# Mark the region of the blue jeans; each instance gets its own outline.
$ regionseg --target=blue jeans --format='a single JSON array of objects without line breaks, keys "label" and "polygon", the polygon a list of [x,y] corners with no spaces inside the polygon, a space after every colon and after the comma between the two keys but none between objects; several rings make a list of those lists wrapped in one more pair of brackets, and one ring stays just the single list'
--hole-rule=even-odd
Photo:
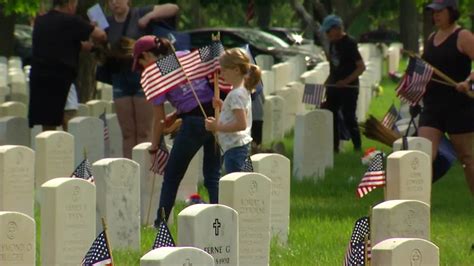
[{"label": "blue jeans", "polygon": [[194,156],[202,146],[204,152],[203,165],[204,185],[208,191],[210,203],[214,204],[218,203],[218,189],[220,174],[220,152],[215,146],[215,139],[213,135],[205,129],[203,117],[195,116],[187,116],[182,118],[182,125],[175,138],[173,146],[165,170],[161,191],[159,207],[157,211],[157,218],[155,221],[155,226],[159,225],[160,217],[160,211],[163,206],[167,220],[175,201],[179,185],[184,176],[189,164]]},{"label": "blue jeans", "polygon": [[246,145],[235,147],[228,150],[224,153],[223,157],[224,165],[226,173],[227,174],[235,172],[241,172],[244,170],[244,166],[246,158],[249,156],[249,144],[246,144]]},{"label": "blue jeans", "polygon": [[113,98],[115,99],[123,97],[132,97],[134,96],[145,97],[144,91],[142,89],[140,83],[140,74],[133,72],[129,71],[127,72],[121,72],[112,74],[113,92]]}]

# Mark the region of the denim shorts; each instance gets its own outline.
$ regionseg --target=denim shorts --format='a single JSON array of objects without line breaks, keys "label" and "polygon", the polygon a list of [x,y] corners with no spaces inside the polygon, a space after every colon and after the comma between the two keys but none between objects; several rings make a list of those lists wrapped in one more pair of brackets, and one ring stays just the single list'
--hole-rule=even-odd
[{"label": "denim shorts", "polygon": [[232,173],[235,172],[240,172],[244,171],[244,166],[246,158],[249,156],[249,149],[250,145],[249,144],[245,144],[245,145],[232,148],[226,151],[223,156],[224,165],[226,174]]},{"label": "denim shorts", "polygon": [[133,97],[131,96],[145,97],[144,91],[142,89],[140,83],[140,74],[135,72],[119,72],[121,73],[116,73],[112,75],[113,94],[113,98],[115,99],[123,97]]}]

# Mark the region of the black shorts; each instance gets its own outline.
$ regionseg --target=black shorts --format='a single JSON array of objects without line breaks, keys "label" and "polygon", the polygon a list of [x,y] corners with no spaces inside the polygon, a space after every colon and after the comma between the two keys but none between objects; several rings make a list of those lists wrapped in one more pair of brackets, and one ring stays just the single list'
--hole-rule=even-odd
[{"label": "black shorts", "polygon": [[425,107],[420,115],[419,126],[422,127],[430,127],[438,129],[443,132],[450,134],[462,134],[467,133],[474,132],[474,105],[464,105],[460,106],[452,105],[444,107]]}]

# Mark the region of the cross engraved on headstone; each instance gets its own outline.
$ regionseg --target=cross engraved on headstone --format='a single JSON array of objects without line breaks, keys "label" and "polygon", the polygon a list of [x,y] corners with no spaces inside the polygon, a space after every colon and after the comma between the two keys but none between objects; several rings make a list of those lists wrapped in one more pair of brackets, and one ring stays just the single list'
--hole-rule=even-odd
[{"label": "cross engraved on headstone", "polygon": [[415,249],[412,251],[410,265],[413,266],[417,266],[421,265],[422,260],[422,256],[420,250],[416,249]]},{"label": "cross engraved on headstone", "polygon": [[214,224],[213,222],[213,227],[215,230],[215,235],[218,236],[219,234],[219,229],[221,226],[221,224],[217,218],[216,217]]},{"label": "cross engraved on headstone", "polygon": [[191,264],[189,257],[187,260],[186,258],[186,262],[182,265],[185,266],[192,266],[192,262]]}]

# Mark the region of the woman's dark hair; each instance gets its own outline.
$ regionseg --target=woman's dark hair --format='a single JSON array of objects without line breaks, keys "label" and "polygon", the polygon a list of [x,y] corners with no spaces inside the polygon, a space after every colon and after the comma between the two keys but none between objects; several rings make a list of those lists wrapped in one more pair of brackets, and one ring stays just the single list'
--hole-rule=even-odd
[{"label": "woman's dark hair", "polygon": [[460,18],[460,13],[458,9],[454,9],[453,7],[447,7],[449,14],[449,19],[451,24],[452,24]]}]

